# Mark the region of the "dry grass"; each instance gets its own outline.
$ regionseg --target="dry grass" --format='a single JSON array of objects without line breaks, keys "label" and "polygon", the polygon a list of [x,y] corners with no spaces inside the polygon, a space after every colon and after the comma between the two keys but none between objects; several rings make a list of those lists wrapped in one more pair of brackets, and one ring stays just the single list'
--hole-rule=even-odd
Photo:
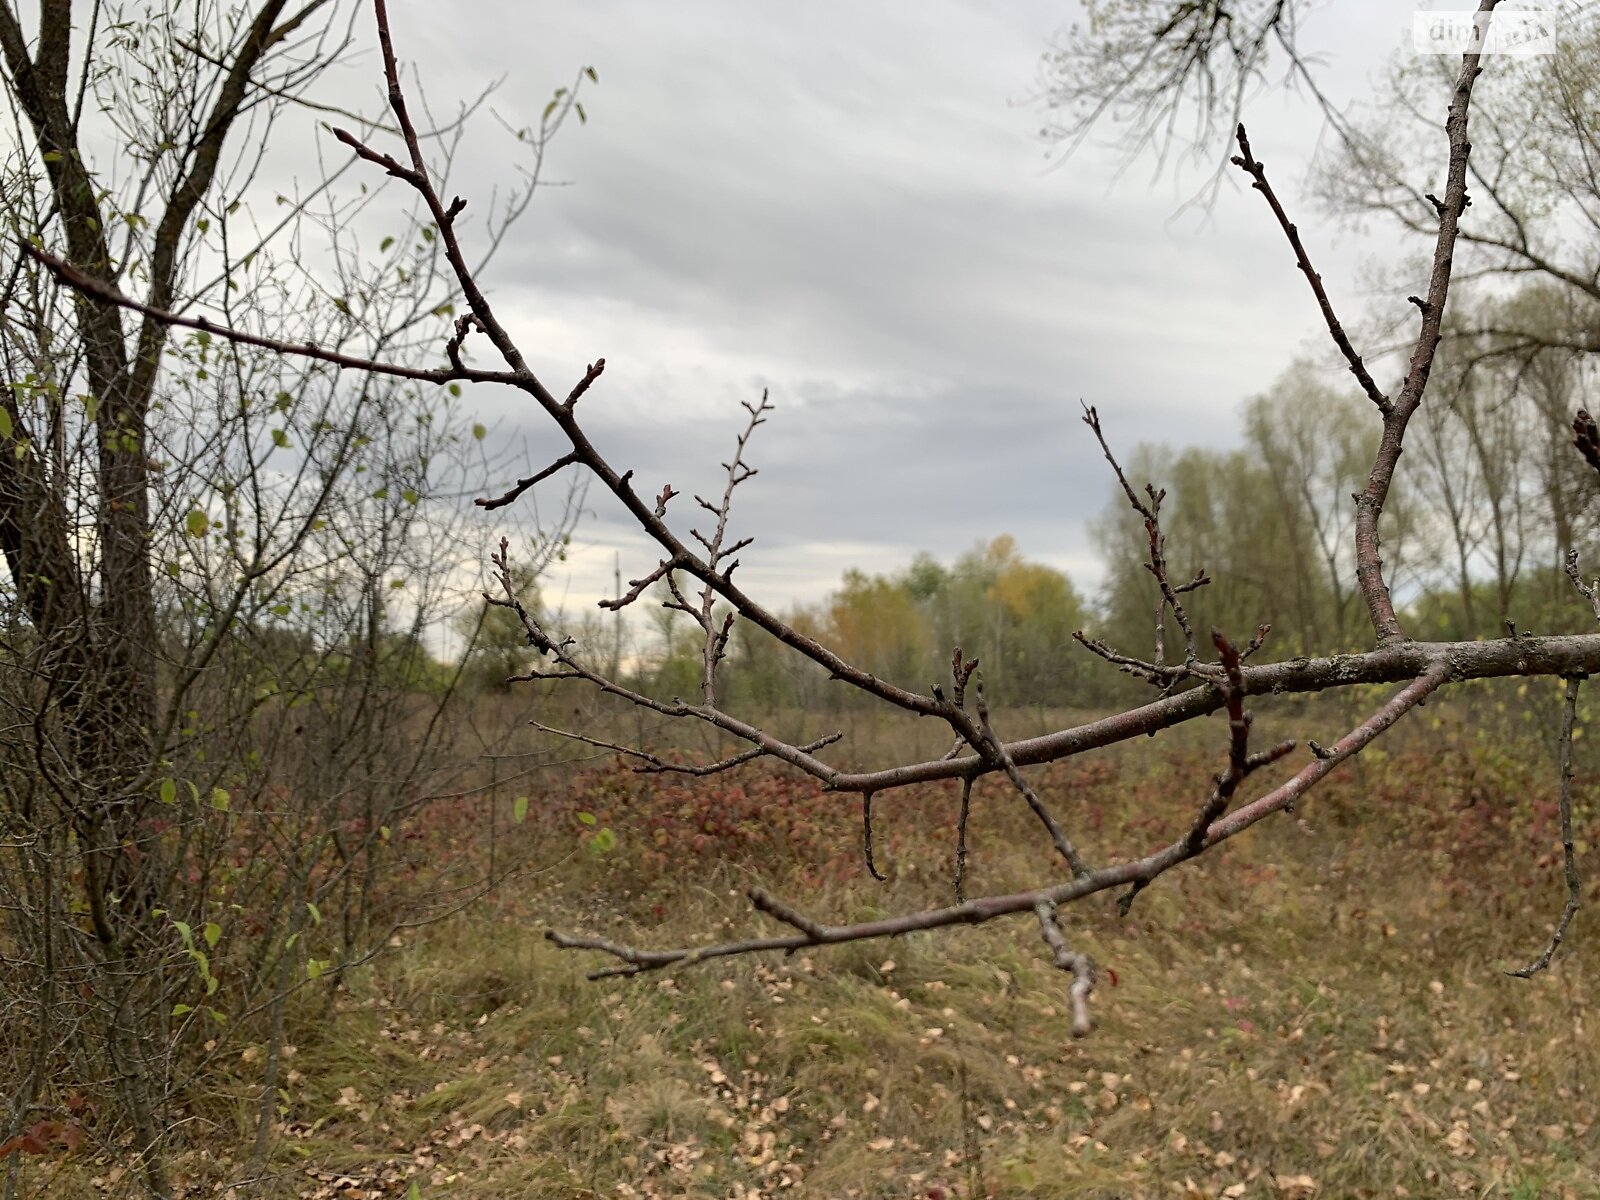
[{"label": "dry grass", "polygon": [[[280,1196],[511,1198],[627,1196],[1008,1197],[1588,1197],[1600,1195],[1596,1123],[1600,1049],[1591,1011],[1600,985],[1584,912],[1554,970],[1528,983],[1501,974],[1541,948],[1561,895],[1543,799],[1554,776],[1536,757],[1478,761],[1469,734],[1448,717],[1335,781],[1300,815],[1276,821],[1159,882],[1123,921],[1105,896],[1065,914],[1069,937],[1105,967],[1095,1001],[1099,1030],[1083,1042],[1068,1039],[1063,980],[1048,964],[1033,923],[1020,921],[773,960],[741,961],[630,981],[584,982],[588,962],[542,940],[545,925],[602,927],[612,935],[665,944],[758,925],[738,893],[758,876],[830,919],[944,899],[948,816],[940,791],[884,809],[900,831],[890,884],[873,884],[852,858],[854,818],[842,818],[844,871],[800,885],[792,868],[674,854],[666,870],[640,866],[635,826],[622,824],[610,855],[570,854],[577,835],[562,815],[592,804],[587,780],[549,800],[550,819],[519,832],[559,867],[455,920],[419,931],[351,987],[325,1022],[311,1006],[299,1016],[275,1173],[254,1194]],[[1146,845],[1181,825],[1209,763],[1178,742],[1154,763],[1138,747],[1047,780],[1063,813],[1100,813],[1089,850]],[[995,787],[975,813],[973,882],[988,889],[1022,882],[1051,869],[1013,803]],[[237,1093],[208,1101],[185,1169],[205,1196],[233,1172],[248,1138],[252,1069],[241,1062]],[[51,1196],[101,1195],[85,1178],[60,1176]],[[1586,837],[1596,831],[1589,781],[1581,779]]]}]

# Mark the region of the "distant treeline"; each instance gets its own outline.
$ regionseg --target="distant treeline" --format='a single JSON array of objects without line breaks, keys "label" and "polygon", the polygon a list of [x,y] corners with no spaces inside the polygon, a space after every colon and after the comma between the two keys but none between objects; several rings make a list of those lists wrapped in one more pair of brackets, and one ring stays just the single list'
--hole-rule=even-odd
[{"label": "distant treeline", "polygon": [[[1430,399],[1415,419],[1383,523],[1383,557],[1411,637],[1445,639],[1503,637],[1508,627],[1537,632],[1586,629],[1594,620],[1563,571],[1568,547],[1595,562],[1597,505],[1584,461],[1572,448],[1569,421],[1583,401],[1581,360],[1559,349],[1513,354],[1463,339],[1440,361]],[[1329,385],[1314,366],[1301,362],[1243,408],[1243,445],[1227,450],[1140,445],[1123,460],[1130,483],[1166,489],[1162,512],[1171,577],[1180,584],[1204,571],[1211,582],[1184,597],[1207,654],[1213,626],[1244,643],[1262,622],[1273,626],[1263,657],[1327,654],[1370,645],[1371,629],[1354,583],[1352,496],[1364,486],[1380,429],[1377,415],[1361,392]],[[990,701],[1005,705],[1098,705],[1124,699],[1139,686],[1073,641],[1075,629],[1145,659],[1153,654],[1159,591],[1148,568],[1148,535],[1107,468],[1107,502],[1091,533],[1107,568],[1098,595],[1087,599],[1063,572],[1025,558],[1013,538],[1002,535],[947,564],[920,553],[905,570],[881,576],[850,570],[827,602],[793,612],[793,624],[879,676],[919,690],[944,679],[953,645],[982,661]],[[757,707],[840,703],[819,673],[752,629],[740,629],[731,656],[730,686]],[[640,660],[641,681],[657,693],[691,695],[698,675],[697,647],[670,637]],[[1166,619],[1167,662],[1182,659],[1181,633]]]}]

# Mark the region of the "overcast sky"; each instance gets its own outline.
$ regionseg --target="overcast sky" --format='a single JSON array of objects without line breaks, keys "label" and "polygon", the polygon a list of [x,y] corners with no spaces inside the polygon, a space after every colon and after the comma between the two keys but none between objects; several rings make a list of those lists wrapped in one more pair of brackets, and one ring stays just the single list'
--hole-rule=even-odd
[{"label": "overcast sky", "polygon": [[[1118,155],[1091,145],[1062,162],[1039,137],[1038,72],[1041,53],[1075,18],[1074,0],[764,3],[746,0],[425,3],[391,3],[399,55],[418,69],[435,104],[446,104],[504,76],[492,103],[513,125],[534,124],[552,89],[589,64],[600,78],[586,98],[587,126],[570,126],[552,148],[546,175],[569,185],[545,189],[484,280],[538,372],[562,392],[601,354],[608,372],[582,404],[595,441],[651,493],[668,481],[686,495],[674,505],[686,529],[692,492],[714,488],[748,401],[769,389],[777,410],[751,450],[761,474],[742,490],[734,531],[758,536],[741,569],[746,587],[774,606],[822,597],[848,566],[892,571],[922,549],[949,560],[979,540],[1010,532],[1026,555],[1061,567],[1091,596],[1100,577],[1086,526],[1106,501],[1109,477],[1078,417],[1080,399],[1098,406],[1114,443],[1232,444],[1241,401],[1265,388],[1298,355],[1321,350],[1313,301],[1260,197],[1230,180],[1207,213],[1178,213],[1204,173],[1154,175],[1148,162],[1117,175]],[[1314,258],[1349,321],[1371,308],[1363,273],[1379,243],[1331,228],[1302,197],[1306,167],[1323,131],[1314,105],[1273,90],[1247,111],[1255,147],[1305,230]],[[1303,40],[1326,56],[1320,75],[1337,103],[1355,102],[1409,36],[1409,8],[1386,0],[1339,0],[1312,13]],[[627,576],[650,570],[656,559],[609,506],[594,498],[569,580],[552,584],[548,596],[582,608],[608,588],[615,551]],[[538,467],[563,449],[537,416],[481,388],[480,411]],[[476,199],[510,176],[510,153],[491,125],[482,123],[449,188]]]}]

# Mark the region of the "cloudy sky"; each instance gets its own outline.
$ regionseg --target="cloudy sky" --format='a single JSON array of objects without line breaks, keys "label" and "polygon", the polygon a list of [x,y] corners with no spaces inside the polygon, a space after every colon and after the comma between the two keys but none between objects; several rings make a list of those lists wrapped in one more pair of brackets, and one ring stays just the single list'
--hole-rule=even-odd
[{"label": "cloudy sky", "polygon": [[[492,104],[512,125],[534,124],[552,89],[592,64],[600,81],[586,96],[587,126],[570,126],[552,148],[546,175],[566,184],[544,190],[484,279],[538,371],[561,392],[600,354],[609,369],[583,403],[592,434],[618,468],[632,467],[644,490],[671,482],[687,529],[692,492],[713,489],[742,417],[739,404],[769,390],[778,409],[752,448],[760,475],[743,489],[735,532],[758,535],[741,568],[745,584],[774,606],[822,597],[848,566],[892,571],[922,549],[948,560],[980,540],[1008,531],[1027,555],[1063,568],[1091,595],[1099,575],[1086,524],[1104,505],[1109,479],[1078,416],[1080,399],[1099,406],[1113,442],[1232,443],[1241,400],[1264,389],[1296,356],[1320,351],[1313,302],[1259,196],[1229,181],[1207,212],[1179,212],[1206,172],[1157,173],[1147,161],[1122,172],[1111,148],[1090,145],[1064,161],[1040,140],[1039,57],[1076,17],[1075,1],[881,0],[504,3],[391,2],[398,48],[442,105],[502,78]],[[1393,244],[1326,226],[1301,191],[1323,124],[1310,102],[1271,91],[1247,111],[1256,149],[1305,229],[1316,261],[1349,321],[1373,305],[1366,266]],[[1409,37],[1409,8],[1384,0],[1339,0],[1312,13],[1303,41],[1325,57],[1319,74],[1337,103],[1355,103]],[[593,497],[570,576],[549,594],[581,608],[607,589],[617,552],[625,576],[647,572],[656,559],[608,505]],[[482,122],[448,186],[471,198],[510,178],[513,156],[493,123]],[[488,394],[473,401],[534,467],[562,450],[538,417]],[[375,69],[371,56],[346,71]]]}]

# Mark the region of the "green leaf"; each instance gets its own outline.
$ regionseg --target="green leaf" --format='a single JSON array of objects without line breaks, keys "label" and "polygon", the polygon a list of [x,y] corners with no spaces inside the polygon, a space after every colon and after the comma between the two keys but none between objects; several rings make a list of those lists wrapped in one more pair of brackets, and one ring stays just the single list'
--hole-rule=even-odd
[{"label": "green leaf", "polygon": [[583,824],[587,826],[594,826],[598,823],[595,815],[587,811],[579,811],[576,818]]},{"label": "green leaf", "polygon": [[169,805],[175,802],[177,790],[176,783],[173,779],[167,778],[161,781],[159,792],[160,803]]},{"label": "green leaf", "polygon": [[513,811],[513,818],[515,823],[520,824],[525,821],[528,809],[529,799],[526,795],[519,795],[514,798]]},{"label": "green leaf", "polygon": [[472,433],[475,440],[481,441],[486,437],[487,431],[486,427],[480,423],[475,423],[472,428]]},{"label": "green leaf", "polygon": [[350,306],[346,300],[342,298],[335,298],[332,302],[336,310],[346,315],[350,315],[351,311]]},{"label": "green leaf", "polygon": [[172,1010],[172,1016],[180,1017],[194,1010],[191,1005],[181,1004],[175,1004]]},{"label": "green leaf", "polygon": [[406,1196],[406,1200],[421,1200],[421,1193],[417,1181],[414,1177],[410,1182]]},{"label": "green leaf", "polygon": [[322,920],[319,908],[314,902],[306,901],[306,907],[314,925],[320,925]]},{"label": "green leaf", "polygon": [[184,944],[192,950],[193,944],[192,929],[186,922],[174,920],[173,925]]},{"label": "green leaf", "polygon": [[584,74],[594,83],[598,83],[598,76],[594,66],[588,66],[584,68]]},{"label": "green leaf", "polygon": [[574,107],[581,124],[586,124],[587,119],[585,110],[581,102],[574,102]]},{"label": "green leaf", "polygon": [[186,518],[186,527],[189,534],[197,538],[205,536],[210,526],[209,516],[202,510],[197,509],[191,511]]},{"label": "green leaf", "polygon": [[380,243],[380,253],[386,252],[391,248],[395,241],[394,237],[390,236],[382,239]]},{"label": "green leaf", "polygon": [[208,922],[203,929],[203,937],[206,943],[210,948],[215,949],[220,939],[222,932],[221,926],[214,922]]},{"label": "green leaf", "polygon": [[430,224],[422,227],[420,231],[420,235],[424,242],[430,243],[434,241],[436,235],[434,227]]},{"label": "green leaf", "polygon": [[219,811],[225,812],[229,811],[230,795],[226,790],[220,787],[215,787],[212,791],[210,801],[211,807]]},{"label": "green leaf", "polygon": [[616,840],[614,832],[609,828],[603,828],[598,831],[591,840],[591,845],[598,853],[606,853],[614,848]]},{"label": "green leaf", "polygon": [[402,497],[405,502],[414,506],[419,502],[420,496],[418,492],[411,488],[407,488],[402,491]]},{"label": "green leaf", "polygon": [[272,440],[277,447],[286,449],[289,445],[289,439],[287,433],[281,429],[274,429],[271,434]]},{"label": "green leaf", "polygon": [[0,439],[8,439],[13,436],[14,428],[12,419],[8,412],[0,408]]},{"label": "green leaf", "polygon": [[324,965],[321,961],[314,959],[307,959],[307,975],[309,979],[314,980],[318,979],[322,974],[324,970]]},{"label": "green leaf", "polygon": [[451,382],[448,386],[449,395],[453,398],[459,398],[461,394],[461,388],[459,383]]}]

